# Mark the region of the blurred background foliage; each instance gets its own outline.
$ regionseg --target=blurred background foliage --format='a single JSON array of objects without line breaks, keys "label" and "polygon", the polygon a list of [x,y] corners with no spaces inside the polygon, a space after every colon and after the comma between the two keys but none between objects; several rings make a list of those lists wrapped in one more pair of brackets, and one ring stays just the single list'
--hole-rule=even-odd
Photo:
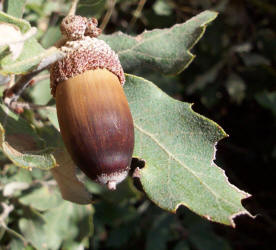
[{"label": "blurred background foliage", "polygon": [[[131,180],[125,181],[116,193],[111,193],[96,184],[89,183],[88,187],[95,195],[96,202],[93,206],[79,206],[63,201],[60,196],[50,174],[37,169],[29,171],[15,167],[1,153],[0,205],[0,249],[142,249],[153,250],[171,249],[175,250],[270,249],[275,244],[276,222],[276,170],[276,67],[276,0],[167,0],[133,0],[129,1],[81,0],[77,13],[86,16],[95,16],[107,35],[119,30],[132,35],[157,28],[167,28],[176,23],[181,23],[202,11],[208,9],[216,10],[220,13],[217,19],[208,27],[205,35],[193,51],[197,56],[192,64],[182,74],[175,76],[166,76],[137,69],[134,73],[152,81],[168,94],[179,100],[194,103],[194,110],[212,119],[223,127],[230,137],[217,144],[218,149],[216,162],[224,169],[231,183],[253,195],[242,204],[257,217],[253,219],[243,215],[236,219],[236,228],[211,223],[181,207],[175,215],[163,211],[149,201],[144,194],[136,189]],[[37,37],[46,49],[60,38],[59,23],[70,7],[69,1],[28,0],[23,18],[39,29]],[[24,99],[39,104],[45,104],[51,101],[48,78],[24,93]],[[32,115],[28,113],[24,115],[32,120]],[[47,133],[47,123],[43,131]],[[5,86],[1,84],[1,93]]]}]

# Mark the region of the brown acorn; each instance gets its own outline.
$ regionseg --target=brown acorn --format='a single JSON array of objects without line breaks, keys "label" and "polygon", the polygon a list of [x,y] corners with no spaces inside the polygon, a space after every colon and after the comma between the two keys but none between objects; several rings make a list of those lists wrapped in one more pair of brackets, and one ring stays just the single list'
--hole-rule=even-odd
[{"label": "brown acorn", "polygon": [[[71,31],[76,19],[79,27],[80,21],[84,23],[80,31],[76,28],[77,36],[73,34],[74,40],[70,40],[69,32],[62,25],[61,29],[69,39],[61,49],[67,54],[63,59],[55,63],[51,69],[51,83],[52,93],[56,99],[56,105],[61,134],[66,147],[74,162],[89,178],[107,186],[110,189],[115,189],[117,184],[123,180],[127,176],[131,161],[134,145],[134,127],[132,118],[128,103],[122,87],[125,80],[123,71],[118,58],[114,51],[104,42],[94,37],[99,34],[95,19],[88,19],[77,16],[71,16],[70,21],[66,20],[62,23],[69,23]],[[96,29],[95,32],[86,29]]]}]

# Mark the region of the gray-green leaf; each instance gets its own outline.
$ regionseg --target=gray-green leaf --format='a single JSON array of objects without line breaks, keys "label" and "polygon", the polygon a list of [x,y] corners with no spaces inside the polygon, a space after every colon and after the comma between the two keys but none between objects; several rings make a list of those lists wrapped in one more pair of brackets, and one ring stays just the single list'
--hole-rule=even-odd
[{"label": "gray-green leaf", "polygon": [[91,216],[93,212],[92,206],[80,206],[69,202],[63,201],[60,205],[54,208],[50,209],[46,212],[40,215],[37,212],[30,215],[23,214],[25,215],[19,221],[19,226],[20,230],[26,239],[34,246],[38,249],[52,249],[50,250],[60,249],[60,247],[63,242],[70,241],[78,239],[79,245],[83,245],[79,242],[90,237],[93,229],[91,223]]},{"label": "gray-green leaf", "polygon": [[186,22],[181,24],[177,24],[168,29],[157,29],[150,31],[146,31],[138,36],[134,37],[121,33],[116,33],[112,35],[102,35],[100,38],[106,41],[118,54],[123,67],[126,72],[132,71],[140,67],[155,70],[164,74],[176,74],[182,72],[193,60],[195,56],[190,51],[203,35],[207,25],[216,18],[218,12],[210,11],[204,11]]},{"label": "gray-green leaf", "polygon": [[222,128],[214,122],[194,112],[191,108],[191,104],[181,102],[169,97],[158,88],[150,82],[142,78],[130,75],[127,75],[127,81],[125,87],[125,91],[128,98],[135,125],[135,146],[134,155],[141,158],[146,161],[146,166],[139,171],[142,185],[149,198],[160,207],[169,211],[175,212],[180,205],[184,205],[196,213],[210,220],[234,226],[233,217],[238,214],[247,212],[241,205],[241,199],[245,198],[249,196],[229,183],[225,175],[224,171],[216,166],[213,161],[215,156],[215,146],[218,141],[226,136]]},{"label": "gray-green leaf", "polygon": [[21,18],[23,15],[25,5],[27,0],[5,0],[4,3],[4,10],[6,13],[15,17]]}]

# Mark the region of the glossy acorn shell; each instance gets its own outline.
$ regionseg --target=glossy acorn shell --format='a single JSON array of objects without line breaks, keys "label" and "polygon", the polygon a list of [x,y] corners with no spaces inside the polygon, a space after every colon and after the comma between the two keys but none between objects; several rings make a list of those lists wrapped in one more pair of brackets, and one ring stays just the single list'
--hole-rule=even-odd
[{"label": "glossy acorn shell", "polygon": [[108,181],[114,181],[110,189],[114,189],[117,183],[121,181],[121,174],[125,176],[129,168],[131,162],[134,145],[134,127],[132,118],[128,103],[122,87],[117,76],[105,69],[99,69],[95,70],[90,70],[67,80],[60,82],[56,88],[56,105],[61,134],[66,147],[76,165],[91,179],[108,185]]}]

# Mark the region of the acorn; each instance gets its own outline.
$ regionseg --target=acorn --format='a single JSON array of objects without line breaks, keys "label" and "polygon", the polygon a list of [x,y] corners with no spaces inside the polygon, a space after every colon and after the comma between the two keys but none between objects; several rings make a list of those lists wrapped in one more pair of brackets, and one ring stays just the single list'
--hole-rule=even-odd
[{"label": "acorn", "polygon": [[66,148],[75,164],[91,179],[101,184],[106,185],[110,189],[116,189],[116,185],[126,178],[130,167],[134,145],[134,129],[133,120],[127,100],[122,87],[125,81],[124,73],[118,58],[114,51],[103,41],[96,38],[101,32],[97,27],[97,20],[93,18],[89,19],[81,16],[69,16],[62,21],[61,30],[67,42],[60,48],[67,56],[53,64],[50,70],[51,85],[52,93],[56,100],[56,107],[60,130]]}]

